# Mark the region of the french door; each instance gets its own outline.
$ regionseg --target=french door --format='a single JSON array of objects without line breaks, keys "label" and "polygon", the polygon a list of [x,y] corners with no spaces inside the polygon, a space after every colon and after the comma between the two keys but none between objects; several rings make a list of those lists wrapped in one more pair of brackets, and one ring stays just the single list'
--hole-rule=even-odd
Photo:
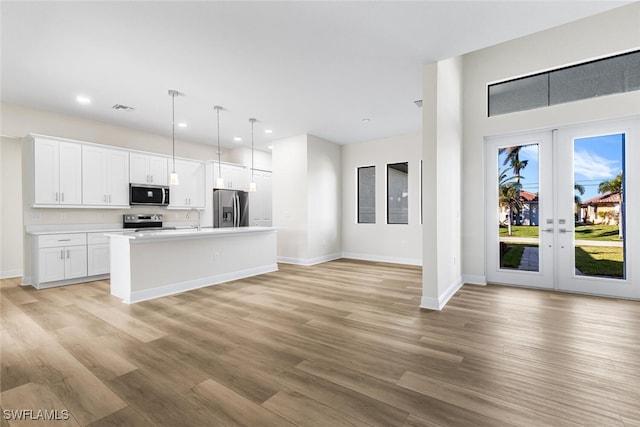
[{"label": "french door", "polygon": [[563,128],[541,132],[492,137],[485,140],[486,190],[486,269],[488,282],[618,297],[640,299],[640,284],[636,277],[640,252],[640,147],[640,117]]}]

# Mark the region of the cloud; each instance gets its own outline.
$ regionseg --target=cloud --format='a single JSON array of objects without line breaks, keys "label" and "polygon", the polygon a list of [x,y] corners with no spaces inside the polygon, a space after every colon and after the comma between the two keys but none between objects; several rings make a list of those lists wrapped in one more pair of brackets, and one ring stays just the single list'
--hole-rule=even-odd
[{"label": "cloud", "polygon": [[618,168],[616,166],[618,162],[614,160],[607,159],[587,151],[576,151],[574,155],[574,171],[576,175],[579,175],[587,179],[607,179],[613,177],[618,173]]},{"label": "cloud", "polygon": [[539,149],[538,144],[529,144],[531,145],[522,146],[520,153],[525,155],[520,158],[527,159],[534,161],[537,161],[539,153]]}]

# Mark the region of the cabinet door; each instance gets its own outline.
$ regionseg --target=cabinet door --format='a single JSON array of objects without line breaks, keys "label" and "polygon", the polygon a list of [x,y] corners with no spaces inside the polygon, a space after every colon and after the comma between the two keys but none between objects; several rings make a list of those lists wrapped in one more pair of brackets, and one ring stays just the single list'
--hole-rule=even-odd
[{"label": "cabinet door", "polygon": [[[137,184],[146,184],[151,183],[151,179],[149,169],[149,156],[141,153],[130,153],[130,182]],[[165,174],[166,172],[166,165],[165,167]]]},{"label": "cabinet door", "polygon": [[128,152],[119,150],[105,150],[107,161],[106,180],[105,184],[107,189],[107,204],[115,206],[129,206],[129,194],[128,190],[129,178],[129,157]]},{"label": "cabinet door", "polygon": [[87,276],[87,246],[72,246],[64,248],[65,254],[65,279],[69,279]]},{"label": "cabinet door", "polygon": [[272,226],[272,180],[271,173],[263,172],[261,178],[259,182],[261,187],[259,190],[261,199],[261,206],[262,226]]},{"label": "cabinet door", "polygon": [[[205,202],[205,196],[204,192],[205,184],[205,166],[203,162],[190,161],[186,160],[176,160],[176,170],[180,184],[176,186],[171,186],[170,195],[170,207],[200,208],[204,208]],[[172,169],[172,163],[168,166]]]},{"label": "cabinet door", "polygon": [[41,283],[62,280],[65,278],[65,251],[63,247],[54,247],[50,248],[39,249],[39,277],[38,281]]},{"label": "cabinet door", "polygon": [[34,143],[34,204],[59,204],[59,148],[58,141],[37,138]]},{"label": "cabinet door", "polygon": [[150,179],[150,183],[156,185],[168,185],[168,162],[166,157],[154,156],[149,156],[148,161],[148,171]]},{"label": "cabinet door", "polygon": [[82,204],[82,145],[77,143],[60,142],[59,151],[59,170],[60,204],[69,205],[78,205]]},{"label": "cabinet door", "polygon": [[85,205],[107,205],[107,192],[105,188],[106,182],[106,151],[102,148],[91,146],[82,146],[82,161],[84,169],[82,174],[83,188],[83,193],[82,198]]},{"label": "cabinet door", "polygon": [[204,163],[197,162],[192,164],[190,176],[190,182],[188,198],[190,207],[199,208],[205,208],[205,167]]},{"label": "cabinet door", "polygon": [[[170,207],[186,207],[188,199],[187,192],[188,181],[187,173],[189,169],[187,162],[180,160],[176,160],[175,167],[176,165],[176,171],[180,184],[170,186]],[[173,165],[169,163],[168,170],[173,169]]]},{"label": "cabinet door", "polygon": [[87,272],[89,276],[95,275],[108,274],[110,270],[110,248],[108,243],[106,244],[87,245]]}]

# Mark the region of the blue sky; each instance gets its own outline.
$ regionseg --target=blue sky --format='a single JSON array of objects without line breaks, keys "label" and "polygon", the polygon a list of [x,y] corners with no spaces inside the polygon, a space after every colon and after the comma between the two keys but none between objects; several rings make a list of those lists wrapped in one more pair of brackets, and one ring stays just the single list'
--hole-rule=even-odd
[{"label": "blue sky", "polygon": [[[600,182],[614,178],[622,169],[622,160],[623,134],[608,135],[584,138],[574,140],[574,180],[585,187],[585,194],[580,197],[583,201],[598,195],[598,186]],[[538,173],[539,169],[538,156],[538,144],[522,146],[519,157],[521,161],[528,160],[527,166],[520,173],[524,177],[521,181],[522,189],[534,193],[539,192],[539,184]],[[499,170],[506,168],[503,164],[505,155],[499,155]]]}]

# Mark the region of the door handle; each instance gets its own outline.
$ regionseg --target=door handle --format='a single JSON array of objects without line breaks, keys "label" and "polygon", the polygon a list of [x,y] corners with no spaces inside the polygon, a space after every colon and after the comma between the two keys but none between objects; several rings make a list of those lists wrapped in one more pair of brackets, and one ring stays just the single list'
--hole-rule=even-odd
[{"label": "door handle", "polygon": [[569,230],[565,228],[559,228],[559,232],[562,233],[567,233],[572,231],[573,230]]},{"label": "door handle", "polygon": [[70,253],[69,250],[66,250],[67,259],[71,258],[70,257]]},{"label": "door handle", "polygon": [[548,228],[546,229],[542,229],[543,232],[552,232],[555,230],[552,228]]},{"label": "door handle", "polygon": [[61,249],[60,254],[61,252],[61,256],[60,259],[63,260],[64,258],[64,249]]}]

